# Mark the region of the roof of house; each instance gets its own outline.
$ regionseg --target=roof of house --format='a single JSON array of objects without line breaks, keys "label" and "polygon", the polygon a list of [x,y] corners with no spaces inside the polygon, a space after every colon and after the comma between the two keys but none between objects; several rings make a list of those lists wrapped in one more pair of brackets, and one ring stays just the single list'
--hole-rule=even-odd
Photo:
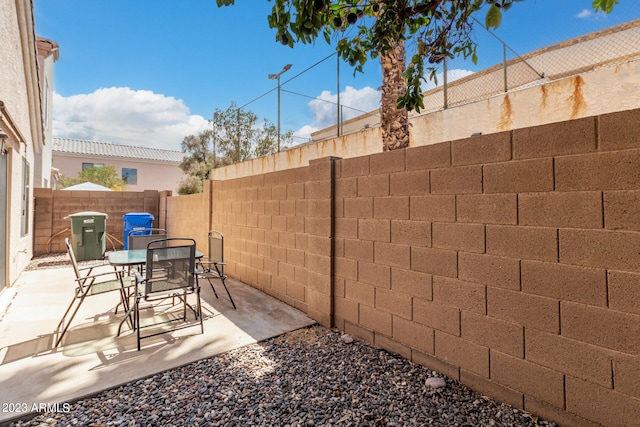
[{"label": "roof of house", "polygon": [[52,149],[54,153],[78,154],[83,155],[111,157],[131,159],[157,161],[175,163],[180,163],[186,154],[179,151],[152,148],[136,146],[132,146],[110,143],[61,138],[53,138],[53,144]]}]

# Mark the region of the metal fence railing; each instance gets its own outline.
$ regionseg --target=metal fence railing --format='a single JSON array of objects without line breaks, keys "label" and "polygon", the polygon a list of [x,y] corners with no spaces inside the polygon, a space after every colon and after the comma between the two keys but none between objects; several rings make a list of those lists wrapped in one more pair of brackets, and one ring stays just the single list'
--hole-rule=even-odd
[{"label": "metal fence railing", "polygon": [[[501,41],[504,59],[501,63],[486,69],[452,81],[443,80],[443,84],[425,92],[425,113],[468,103],[519,88],[589,71],[603,66],[614,65],[640,58],[640,19],[633,21],[543,48],[521,56],[510,50],[506,44]],[[442,65],[442,76],[450,75],[452,68],[456,69],[461,64],[455,61],[445,61]]]},{"label": "metal fence railing", "polygon": [[[481,100],[506,92],[589,71],[606,66],[612,66],[640,59],[640,18],[544,47],[521,56],[503,41],[491,34],[492,41],[485,40],[483,45],[479,47],[479,55],[494,58],[501,56],[503,61],[473,73],[472,61],[459,58],[445,61],[438,66],[437,73],[438,77],[437,86],[433,85],[424,91],[424,107],[419,114],[424,114]],[[325,128],[312,134],[313,141],[318,141],[333,137],[359,131],[365,128],[379,126],[379,115],[377,111],[372,112],[341,123],[337,126]]]}]

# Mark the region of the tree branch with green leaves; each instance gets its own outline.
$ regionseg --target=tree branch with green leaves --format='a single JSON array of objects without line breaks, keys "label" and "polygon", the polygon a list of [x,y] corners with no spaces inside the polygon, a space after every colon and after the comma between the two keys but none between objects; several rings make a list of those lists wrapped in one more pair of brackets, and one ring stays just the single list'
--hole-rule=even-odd
[{"label": "tree branch with green leaves", "polygon": [[[436,78],[435,66],[445,59],[461,55],[476,62],[476,46],[470,35],[474,24],[471,16],[485,5],[489,5],[485,18],[485,27],[496,28],[501,24],[503,11],[509,10],[514,3],[524,0],[382,0],[376,1],[354,0],[273,0],[272,13],[267,17],[269,26],[275,30],[275,40],[291,47],[296,43],[310,44],[320,37],[330,44],[336,39],[337,53],[359,73],[367,60],[379,57],[397,40],[414,40],[416,48],[404,73],[407,84],[406,92],[398,101],[398,108],[419,111],[423,108],[421,82]],[[619,0],[592,0],[592,6],[595,11],[610,13]],[[218,6],[234,5],[235,0],[216,0]]]}]

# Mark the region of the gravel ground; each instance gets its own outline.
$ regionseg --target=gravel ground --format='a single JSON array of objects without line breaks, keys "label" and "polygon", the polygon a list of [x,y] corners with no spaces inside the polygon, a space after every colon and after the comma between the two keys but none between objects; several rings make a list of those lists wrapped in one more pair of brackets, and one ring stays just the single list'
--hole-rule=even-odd
[{"label": "gravel ground", "polygon": [[[314,326],[193,363],[99,393],[95,396],[60,406],[59,411],[40,414],[29,420],[16,421],[14,426],[361,426],[555,426],[529,414],[474,392],[460,383],[380,349],[373,348],[335,330]],[[434,388],[428,384],[440,381],[444,383],[442,387]]]},{"label": "gravel ground", "polygon": [[[556,426],[532,415],[474,392],[458,382],[400,357],[370,346],[337,331],[316,326],[291,332],[279,337],[196,362],[104,391],[92,397],[60,405],[58,411],[36,414],[32,419],[13,422],[12,426],[227,426],[530,426]],[[26,269],[70,267],[67,253],[35,257]],[[100,261],[86,261],[79,264],[94,264]]]},{"label": "gravel ground", "polygon": [[[34,257],[25,269],[26,271],[39,269],[62,268],[71,268],[71,262],[68,254],[65,252],[63,253],[56,253]],[[106,261],[101,260],[92,260],[88,261],[79,261],[78,266],[99,264]]]}]

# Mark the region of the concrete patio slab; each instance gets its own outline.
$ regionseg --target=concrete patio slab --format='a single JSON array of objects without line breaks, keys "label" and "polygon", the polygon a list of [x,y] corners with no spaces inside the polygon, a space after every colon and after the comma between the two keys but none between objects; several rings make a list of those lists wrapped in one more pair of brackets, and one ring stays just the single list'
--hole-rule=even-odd
[{"label": "concrete patio slab", "polygon": [[115,336],[122,314],[113,312],[119,300],[117,292],[87,297],[59,347],[54,349],[54,329],[73,296],[74,276],[71,267],[23,272],[9,295],[13,296],[4,314],[0,314],[0,402],[4,405],[0,410],[0,423],[36,411],[45,406],[76,399],[111,387],[273,337],[314,324],[313,320],[301,312],[243,283],[229,279],[227,283],[238,308],[234,310],[221,284],[215,283],[219,298],[215,297],[208,283],[201,281],[204,322],[204,334],[200,334],[199,325],[174,332],[166,333],[142,341],[142,350],[137,352],[135,332],[126,328],[119,338]]}]

